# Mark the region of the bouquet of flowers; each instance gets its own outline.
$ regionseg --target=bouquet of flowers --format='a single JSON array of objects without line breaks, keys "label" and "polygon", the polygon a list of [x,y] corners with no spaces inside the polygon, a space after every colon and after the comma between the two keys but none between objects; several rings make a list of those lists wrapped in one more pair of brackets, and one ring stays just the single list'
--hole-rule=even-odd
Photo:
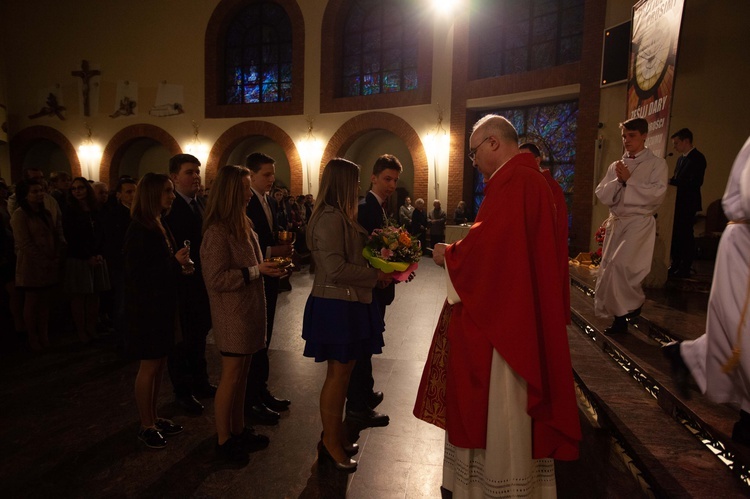
[{"label": "bouquet of flowers", "polygon": [[374,267],[386,273],[392,273],[395,280],[402,281],[408,279],[409,275],[417,268],[421,253],[421,245],[418,239],[411,236],[403,226],[397,226],[388,221],[383,227],[372,232],[363,251],[363,255],[370,263]]}]

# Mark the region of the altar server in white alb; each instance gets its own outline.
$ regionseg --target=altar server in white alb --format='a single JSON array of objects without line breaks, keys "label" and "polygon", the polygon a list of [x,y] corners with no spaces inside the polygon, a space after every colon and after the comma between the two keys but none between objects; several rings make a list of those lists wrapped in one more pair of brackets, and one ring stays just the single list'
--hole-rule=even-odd
[{"label": "altar server in white alb", "polygon": [[670,359],[677,384],[684,396],[690,395],[687,389],[688,374],[692,375],[701,391],[717,403],[730,403],[740,408],[740,418],[733,428],[732,439],[745,445],[750,445],[750,137],[745,143],[734,163],[722,201],[722,205],[729,222],[721,237],[717,254],[707,314],[706,333],[696,340],[669,344],[663,348],[664,355]]},{"label": "altar server in white alb", "polygon": [[645,145],[649,123],[643,118],[634,118],[620,124],[623,145],[625,150],[623,157],[610,165],[604,178],[596,188],[596,194],[600,201],[609,207],[610,213],[605,223],[606,231],[601,262],[595,292],[595,311],[598,316],[607,317],[614,316],[614,321],[604,332],[609,335],[627,332],[627,319],[638,316],[645,300],[642,283],[650,271],[656,234],[654,214],[664,199],[667,187],[667,165],[664,159],[656,156]]}]

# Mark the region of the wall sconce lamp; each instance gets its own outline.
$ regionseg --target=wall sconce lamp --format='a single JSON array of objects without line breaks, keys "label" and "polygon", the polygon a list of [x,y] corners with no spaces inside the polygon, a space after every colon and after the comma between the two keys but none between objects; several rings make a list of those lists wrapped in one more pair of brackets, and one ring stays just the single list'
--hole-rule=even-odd
[{"label": "wall sconce lamp", "polygon": [[425,143],[427,154],[432,163],[433,167],[435,199],[439,199],[439,177],[440,165],[447,160],[450,147],[450,138],[448,133],[442,125],[443,117],[443,111],[438,102],[437,109],[438,118],[436,127],[432,131],[427,133]]},{"label": "wall sconce lamp", "polygon": [[313,127],[314,119],[310,116],[306,117],[307,127],[307,134],[298,142],[298,150],[302,161],[305,166],[306,170],[308,190],[307,193],[312,193],[312,174],[313,166],[317,165],[316,172],[319,168],[321,159],[323,152],[323,147],[322,142],[315,138],[313,131]]},{"label": "wall sconce lamp", "polygon": [[102,155],[102,148],[92,140],[92,130],[88,123],[84,123],[84,126],[87,131],[86,138],[83,140],[78,149],[78,155],[81,166],[81,175],[87,179],[98,181],[99,173],[98,167],[100,163]]},{"label": "wall sconce lamp", "polygon": [[195,120],[191,120],[194,136],[186,148],[186,152],[196,157],[205,167],[208,157],[208,146],[200,141],[199,136],[199,126]]}]

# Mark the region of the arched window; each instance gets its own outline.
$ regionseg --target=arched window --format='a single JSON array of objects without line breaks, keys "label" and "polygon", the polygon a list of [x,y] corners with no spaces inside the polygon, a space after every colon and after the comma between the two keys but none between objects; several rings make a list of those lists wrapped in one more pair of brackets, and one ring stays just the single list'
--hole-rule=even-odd
[{"label": "arched window", "polygon": [[247,6],[233,19],[226,32],[225,45],[225,104],[246,104],[284,102],[292,101],[292,30],[290,20],[284,9],[274,2],[257,2]]},{"label": "arched window", "polygon": [[403,8],[402,2],[376,0],[353,0],[345,22],[342,40],[342,96],[347,97],[413,90],[418,87],[418,28],[416,24],[416,12],[412,9]]},{"label": "arched window", "polygon": [[[572,223],[572,205],[575,167],[578,107],[578,100],[495,110],[482,113],[482,116],[489,114],[498,114],[508,119],[517,130],[520,142],[533,142],[539,147],[542,158],[542,167],[549,169],[551,174],[560,185],[564,193],[568,210],[568,224],[570,230]],[[474,213],[478,212],[479,207],[484,198],[484,186],[483,177],[475,169],[474,190]]]},{"label": "arched window", "polygon": [[304,51],[305,29],[304,20],[297,0],[220,0],[215,8],[206,28],[205,43],[205,114],[207,118],[228,118],[302,114],[304,107]]},{"label": "arched window", "polygon": [[584,0],[475,0],[471,21],[472,53],[476,54],[475,79],[494,77],[540,69],[580,61],[583,34]]}]

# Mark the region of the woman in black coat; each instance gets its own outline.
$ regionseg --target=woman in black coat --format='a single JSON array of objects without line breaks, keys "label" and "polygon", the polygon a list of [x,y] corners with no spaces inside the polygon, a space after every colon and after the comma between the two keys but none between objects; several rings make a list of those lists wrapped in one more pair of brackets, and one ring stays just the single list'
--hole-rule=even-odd
[{"label": "woman in black coat", "polygon": [[169,420],[157,417],[156,403],[168,352],[174,343],[177,326],[177,283],[183,265],[187,264],[189,257],[186,247],[175,252],[175,242],[163,217],[169,210],[175,197],[173,184],[166,175],[147,173],[138,185],[132,207],[132,220],[125,237],[124,249],[125,281],[125,305],[127,324],[126,350],[129,354],[141,361],[135,384],[135,396],[142,426],[137,437],[148,447],[161,448],[167,445],[164,435],[173,435],[181,432],[183,428]]}]

